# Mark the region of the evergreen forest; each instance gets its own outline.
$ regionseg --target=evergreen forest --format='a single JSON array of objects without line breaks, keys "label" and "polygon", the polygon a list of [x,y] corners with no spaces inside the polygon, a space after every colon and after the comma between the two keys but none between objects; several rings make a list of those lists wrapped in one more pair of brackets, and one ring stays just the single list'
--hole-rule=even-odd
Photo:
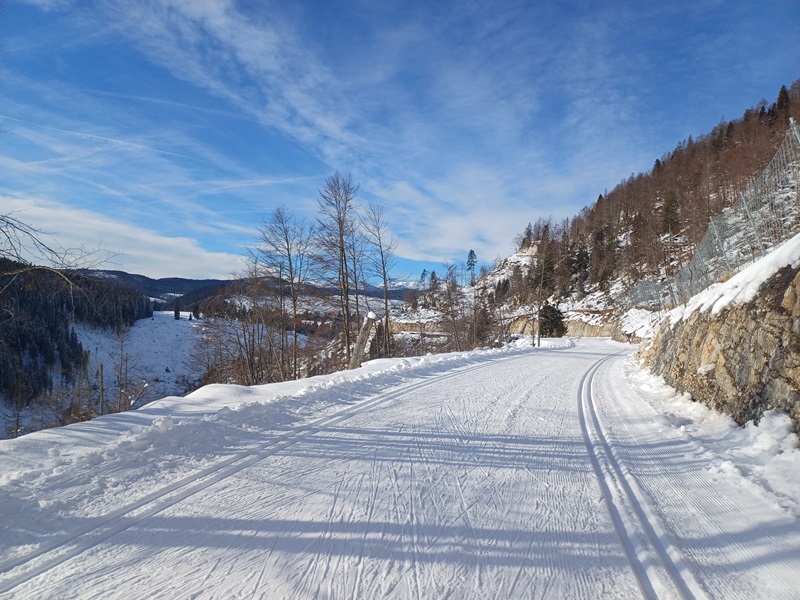
[{"label": "evergreen forest", "polygon": [[118,330],[131,326],[138,319],[153,316],[150,300],[140,293],[120,286],[109,280],[98,279],[76,273],[46,268],[35,268],[0,257],[0,376],[0,396],[17,410],[28,405],[41,394],[52,389],[54,384],[71,385],[88,363],[88,354],[82,347],[73,328],[74,322],[83,322],[95,327]]}]

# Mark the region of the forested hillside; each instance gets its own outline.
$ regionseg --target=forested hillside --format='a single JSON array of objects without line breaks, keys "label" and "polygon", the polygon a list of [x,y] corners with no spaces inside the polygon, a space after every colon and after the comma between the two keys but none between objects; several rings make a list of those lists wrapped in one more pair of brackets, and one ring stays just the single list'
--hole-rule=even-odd
[{"label": "forested hillside", "polygon": [[[774,103],[764,101],[747,110],[740,119],[721,122],[709,133],[681,141],[676,148],[657,159],[649,172],[633,174],[574,217],[560,222],[540,218],[516,238],[518,250],[537,254],[539,259],[527,275],[529,282],[517,281],[527,290],[535,289],[546,297],[552,294],[581,296],[589,285],[607,289],[613,280],[628,286],[645,277],[671,275],[689,260],[695,247],[706,231],[710,219],[732,205],[748,183],[766,167],[786,134],[790,116],[800,120],[800,83],[799,79],[788,88],[783,85]],[[495,291],[501,296],[520,292],[512,279],[509,286]]]},{"label": "forested hillside", "polygon": [[78,274],[43,268],[33,268],[0,257],[0,381],[0,397],[19,411],[56,384],[72,385],[85,369],[88,357],[78,340],[72,326],[77,320],[97,327],[120,329],[131,326],[136,320],[152,315],[150,301],[140,293],[118,286],[112,281],[96,279]]}]

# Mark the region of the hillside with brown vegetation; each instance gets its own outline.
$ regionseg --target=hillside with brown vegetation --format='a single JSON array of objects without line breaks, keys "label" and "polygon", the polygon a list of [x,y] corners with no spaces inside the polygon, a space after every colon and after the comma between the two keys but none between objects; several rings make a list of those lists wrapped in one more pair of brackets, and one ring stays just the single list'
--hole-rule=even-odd
[{"label": "hillside with brown vegetation", "polygon": [[517,278],[517,287],[512,277],[510,289],[497,289],[496,295],[543,296],[582,296],[587,288],[607,289],[613,280],[628,286],[645,277],[671,275],[691,259],[693,250],[705,233],[710,219],[732,205],[746,187],[767,165],[786,135],[790,117],[800,120],[800,83],[798,79],[790,87],[782,86],[773,104],[763,100],[738,119],[720,122],[711,132],[680,142],[675,149],[658,158],[649,172],[631,175],[572,218],[559,222],[541,218],[516,237],[517,250],[535,252],[539,258],[527,275],[527,281]]}]

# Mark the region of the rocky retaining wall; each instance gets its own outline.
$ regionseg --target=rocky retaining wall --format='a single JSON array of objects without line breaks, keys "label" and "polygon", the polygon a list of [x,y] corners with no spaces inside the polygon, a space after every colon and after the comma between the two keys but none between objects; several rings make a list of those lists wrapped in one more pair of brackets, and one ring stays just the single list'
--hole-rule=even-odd
[{"label": "rocky retaining wall", "polygon": [[772,409],[787,413],[795,421],[796,427],[800,425],[800,271],[787,266],[762,285],[753,301],[730,307],[715,315],[697,310],[686,319],[673,324],[668,317],[659,325],[652,339],[643,343],[639,353],[644,362],[672,386],[683,392],[688,392],[696,400],[728,413],[741,425],[752,419],[757,421],[765,410]]},{"label": "rocky retaining wall", "polygon": [[608,337],[620,342],[637,344],[642,340],[633,333],[623,331],[622,322],[623,315],[619,311],[605,310],[603,311],[572,311],[567,315],[573,317],[565,320],[567,327],[567,335],[574,337]]},{"label": "rocky retaining wall", "polygon": [[594,324],[579,320],[564,320],[567,327],[567,335],[571,337],[613,337],[615,330],[615,323],[611,321],[600,324]]},{"label": "rocky retaining wall", "polygon": [[[617,341],[631,343],[639,343],[640,339],[621,331],[619,327],[619,321],[611,311],[595,311],[586,319],[573,319],[567,318],[564,322],[567,328],[566,336],[575,337],[609,337]],[[511,334],[535,335],[534,321],[527,316],[520,316],[511,320],[507,331]]]},{"label": "rocky retaining wall", "polygon": [[[565,320],[564,322],[567,328],[567,336],[576,337],[610,337],[611,333],[607,333],[608,327],[604,325],[602,326],[593,325],[580,321]],[[510,321],[507,330],[509,334],[533,336],[536,334],[535,321],[527,316],[516,317]]]},{"label": "rocky retaining wall", "polygon": [[445,333],[444,332],[442,323],[433,321],[419,322],[410,322],[390,320],[390,331],[392,334],[405,332],[410,333],[439,334]]}]

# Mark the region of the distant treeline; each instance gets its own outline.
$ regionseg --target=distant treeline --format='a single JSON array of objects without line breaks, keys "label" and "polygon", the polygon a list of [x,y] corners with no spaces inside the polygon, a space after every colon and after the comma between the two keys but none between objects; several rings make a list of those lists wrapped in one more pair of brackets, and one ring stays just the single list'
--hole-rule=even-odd
[{"label": "distant treeline", "polygon": [[0,258],[0,396],[16,408],[25,407],[42,393],[52,389],[54,377],[62,379],[59,383],[71,384],[86,365],[88,358],[75,333],[72,324],[81,321],[97,327],[120,329],[131,326],[138,319],[153,316],[150,300],[140,293],[119,286],[112,281],[97,279],[74,273],[31,267]]}]

